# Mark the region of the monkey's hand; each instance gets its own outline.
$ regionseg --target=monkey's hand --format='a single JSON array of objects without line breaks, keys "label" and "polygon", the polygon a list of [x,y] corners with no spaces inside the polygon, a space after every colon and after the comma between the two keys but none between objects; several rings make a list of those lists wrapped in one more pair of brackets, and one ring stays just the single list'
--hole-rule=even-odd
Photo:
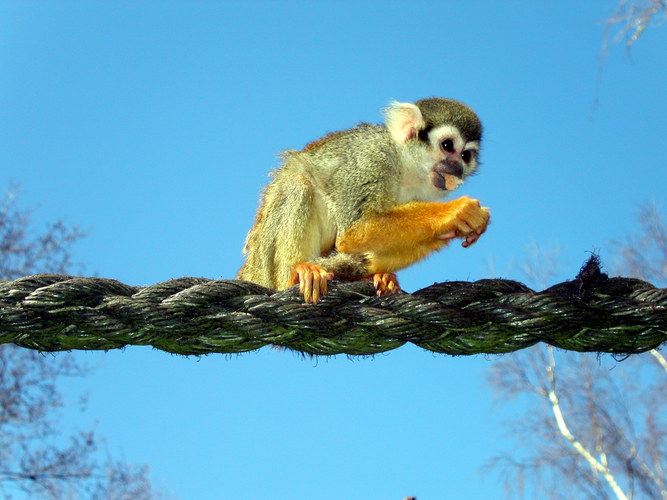
[{"label": "monkey's hand", "polygon": [[480,236],[484,233],[488,225],[490,214],[488,208],[480,206],[480,201],[466,196],[446,203],[448,210],[448,216],[444,217],[438,231],[437,239],[447,240],[459,237],[465,237],[462,246],[467,248],[478,240]]},{"label": "monkey's hand", "polygon": [[441,248],[451,239],[460,237],[464,238],[463,246],[467,247],[474,243],[486,229],[489,219],[489,209],[480,206],[479,201],[464,196],[458,199],[443,203],[437,202],[412,202],[397,206],[385,212],[367,216],[357,223],[344,231],[335,244],[339,252],[363,255],[366,269],[370,274],[387,273],[399,270],[425,257],[432,252]]},{"label": "monkey's hand", "polygon": [[393,273],[376,273],[372,275],[373,283],[375,287],[377,296],[382,296],[395,294],[401,291],[396,275]]},{"label": "monkey's hand", "polygon": [[334,275],[318,265],[302,262],[294,265],[290,279],[289,286],[299,283],[300,292],[303,296],[306,303],[317,304],[321,296],[327,292],[327,284],[329,280],[333,279]]}]

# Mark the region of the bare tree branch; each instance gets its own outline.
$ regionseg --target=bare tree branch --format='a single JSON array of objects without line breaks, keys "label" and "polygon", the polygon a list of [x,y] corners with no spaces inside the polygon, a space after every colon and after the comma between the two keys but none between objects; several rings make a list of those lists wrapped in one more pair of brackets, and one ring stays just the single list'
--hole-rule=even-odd
[{"label": "bare tree branch", "polygon": [[[537,347],[506,356],[494,363],[489,378],[502,401],[525,397],[529,407],[526,412],[506,424],[518,447],[511,453],[494,458],[489,466],[502,471],[509,498],[514,498],[531,488],[537,498],[579,498],[602,499],[609,498],[658,499],[667,500],[666,475],[667,447],[667,362],[663,354],[656,350],[633,357],[620,363],[608,357],[594,357],[579,353],[559,352],[550,347]],[[640,232],[629,239],[625,246],[624,265],[630,264],[649,281],[665,280],[665,264],[656,265],[654,255],[667,255],[666,228],[656,207],[640,210]],[[531,250],[524,269],[526,277],[544,285],[557,269],[547,269],[533,263],[557,262],[557,256],[541,257],[553,253],[554,249],[542,250],[538,247]]]},{"label": "bare tree branch", "polygon": [[667,2],[664,0],[622,0],[618,5],[610,17],[605,21],[606,25],[603,47],[603,51],[608,51],[609,44],[618,43],[625,39],[626,46],[630,47],[636,43],[650,23],[654,22],[661,22],[658,18],[660,13],[667,13]]},{"label": "bare tree branch", "polygon": [[654,349],[654,350],[649,351],[651,355],[653,355],[656,360],[661,367],[665,370],[665,371],[667,375],[667,359],[658,351]]},{"label": "bare tree branch", "polygon": [[4,199],[0,203],[0,276],[4,279],[14,279],[39,272],[64,273],[72,268],[72,259],[71,247],[87,234],[79,226],[68,227],[61,219],[49,224],[43,232],[35,233],[31,225],[31,216],[34,209],[28,208],[21,208],[18,204],[19,186],[13,182],[5,193]]},{"label": "bare tree branch", "polygon": [[[13,491],[21,491],[33,498],[60,499],[66,498],[133,499],[145,500],[162,496],[151,489],[147,467],[132,467],[123,463],[100,459],[100,438],[92,431],[80,431],[63,438],[60,411],[65,403],[58,389],[58,381],[64,377],[80,377],[89,372],[69,354],[47,355],[3,343],[0,347],[0,491],[8,499]],[[17,196],[18,188],[12,184],[0,204],[0,279],[10,279],[38,272],[67,272],[71,266],[71,246],[85,234],[77,227],[69,227],[59,220],[47,226],[43,232],[35,232],[31,224],[31,209],[19,208]]]},{"label": "bare tree branch", "polygon": [[590,452],[571,432],[565,421],[556,391],[556,378],[555,369],[556,365],[552,347],[548,345],[547,349],[550,355],[550,360],[546,367],[546,370],[549,382],[549,388],[547,394],[558,429],[561,435],[570,442],[575,451],[583,457],[594,470],[601,473],[619,500],[627,500],[628,496],[623,491],[607,466],[606,456],[602,449],[600,453],[602,460],[598,461]]},{"label": "bare tree branch", "polygon": [[598,66],[595,96],[592,111],[596,110],[600,92],[604,63],[612,45],[618,44],[625,39],[625,45],[628,50],[636,43],[651,23],[658,25],[667,18],[667,0],[620,0],[611,15],[604,21],[605,27]]},{"label": "bare tree branch", "polygon": [[620,274],[642,279],[649,280],[659,286],[667,284],[667,226],[663,220],[658,207],[654,202],[646,202],[639,207],[638,214],[639,234],[630,234],[624,242],[615,242],[620,261],[617,265],[615,271]]}]

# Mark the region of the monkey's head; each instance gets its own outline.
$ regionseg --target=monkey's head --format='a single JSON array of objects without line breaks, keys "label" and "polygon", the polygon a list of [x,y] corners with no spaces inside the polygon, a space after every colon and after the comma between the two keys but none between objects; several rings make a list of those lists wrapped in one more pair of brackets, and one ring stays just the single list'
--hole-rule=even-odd
[{"label": "monkey's head", "polygon": [[467,177],[476,171],[482,135],[482,126],[480,120],[471,108],[455,100],[434,97],[420,100],[414,103],[402,103],[394,102],[386,112],[387,126],[394,140],[405,150],[410,152],[410,158],[406,166],[410,171],[407,178],[417,176],[423,183],[417,196],[424,199],[440,197],[462,184]]}]

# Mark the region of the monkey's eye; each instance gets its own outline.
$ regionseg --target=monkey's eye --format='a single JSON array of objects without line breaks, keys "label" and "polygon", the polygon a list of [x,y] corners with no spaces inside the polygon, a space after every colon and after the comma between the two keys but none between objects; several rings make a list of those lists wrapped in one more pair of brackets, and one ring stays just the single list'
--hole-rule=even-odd
[{"label": "monkey's eye", "polygon": [[454,144],[452,140],[450,139],[446,139],[441,142],[441,147],[445,152],[450,153],[454,152]]},{"label": "monkey's eye", "polygon": [[462,160],[467,164],[470,163],[470,162],[472,158],[472,152],[469,150],[465,150],[467,151],[463,151],[463,152],[461,155]]}]

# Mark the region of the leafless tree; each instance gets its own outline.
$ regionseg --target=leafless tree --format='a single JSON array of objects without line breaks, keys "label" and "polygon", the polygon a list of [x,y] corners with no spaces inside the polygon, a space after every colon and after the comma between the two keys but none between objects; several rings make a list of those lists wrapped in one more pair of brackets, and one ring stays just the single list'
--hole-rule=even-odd
[{"label": "leafless tree", "polygon": [[[81,431],[68,434],[63,431],[59,410],[66,404],[58,390],[58,380],[64,377],[83,376],[87,372],[70,354],[47,355],[3,343],[0,347],[0,494],[6,499],[18,494],[32,498],[59,499],[93,498],[100,499],[146,499],[158,497],[152,490],[146,467],[134,467],[104,458],[103,441],[92,431]],[[38,272],[67,272],[71,265],[71,246],[85,234],[78,227],[69,227],[60,220],[47,226],[42,232],[36,231],[30,221],[31,210],[18,206],[16,186],[11,186],[0,205],[0,279],[13,279]]]},{"label": "leafless tree", "polygon": [[[494,365],[489,377],[503,403],[518,398],[527,409],[508,425],[518,447],[513,453],[495,458],[490,465],[504,473],[507,497],[516,498],[527,491],[540,498],[559,498],[624,499],[639,498],[667,500],[667,361],[663,353],[653,350],[620,363],[608,357],[594,357],[588,354],[557,352],[550,346],[540,346],[507,356]],[[640,233],[621,243],[616,242],[620,264],[616,267],[621,274],[645,279],[663,287],[667,281],[667,229],[655,204],[648,203],[640,208],[639,221]],[[666,20],[667,4],[664,0],[622,0],[606,22],[597,86],[599,90],[604,60],[611,45],[624,41],[628,48],[634,45],[648,26]],[[523,266],[523,274],[543,289],[554,273],[558,258],[558,248],[543,252],[534,244]]]},{"label": "leafless tree", "polygon": [[667,12],[667,2],[664,0],[622,0],[617,5],[615,10],[606,21],[605,35],[603,45],[603,54],[607,53],[610,44],[618,43],[624,41],[627,47],[634,45],[651,23],[657,24],[665,20]]},{"label": "leafless tree", "polygon": [[[508,498],[516,498],[530,492],[535,498],[600,499],[667,499],[667,361],[661,352],[654,350],[619,362],[610,357],[555,351],[551,346],[539,346],[532,349],[506,356],[495,363],[488,377],[502,402],[518,401],[523,409],[509,425],[510,433],[518,446],[513,452],[494,459],[489,465],[503,473]],[[653,264],[653,259],[643,260],[648,249],[664,257],[667,253],[666,227],[660,218],[655,205],[647,204],[640,211],[640,233],[619,246],[626,273],[642,277],[660,285],[667,282],[667,266]],[[554,270],[530,264],[545,261],[554,261],[554,257],[536,258],[534,250],[526,276],[539,283]]]},{"label": "leafless tree", "polygon": [[18,201],[19,187],[15,184],[11,184],[0,205],[0,279],[10,280],[39,271],[46,272],[62,273],[71,269],[71,246],[86,234],[78,227],[68,227],[62,220],[58,220],[48,225],[43,232],[35,234],[30,223],[32,209],[18,207]]},{"label": "leafless tree", "polygon": [[649,25],[657,26],[667,19],[667,0],[620,0],[611,15],[604,21],[605,27],[598,67],[595,97],[592,108],[593,113],[596,109],[598,102],[602,80],[603,69],[606,58],[610,51],[611,47],[623,42],[628,50],[638,41]]},{"label": "leafless tree", "polygon": [[614,242],[618,250],[619,262],[616,267],[616,271],[620,274],[631,276],[655,282],[656,285],[663,286],[667,285],[667,227],[660,214],[659,207],[653,202],[647,202],[639,207],[638,220],[641,234],[632,236],[623,242]]}]

